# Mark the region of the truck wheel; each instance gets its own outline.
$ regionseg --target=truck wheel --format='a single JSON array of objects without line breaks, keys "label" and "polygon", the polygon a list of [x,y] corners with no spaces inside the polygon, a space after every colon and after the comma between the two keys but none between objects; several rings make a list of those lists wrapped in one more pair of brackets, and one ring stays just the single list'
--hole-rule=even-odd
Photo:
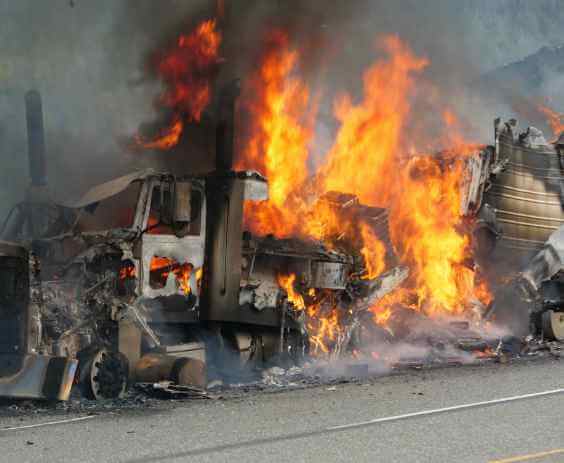
[{"label": "truck wheel", "polygon": [[552,310],[546,310],[542,315],[542,326],[544,337],[548,338],[549,340],[564,341],[564,312],[555,312]]},{"label": "truck wheel", "polygon": [[124,355],[120,353],[103,349],[94,352],[81,368],[81,380],[83,393],[89,398],[98,400],[105,399],[114,399],[122,397],[127,389],[128,377],[128,362]]}]

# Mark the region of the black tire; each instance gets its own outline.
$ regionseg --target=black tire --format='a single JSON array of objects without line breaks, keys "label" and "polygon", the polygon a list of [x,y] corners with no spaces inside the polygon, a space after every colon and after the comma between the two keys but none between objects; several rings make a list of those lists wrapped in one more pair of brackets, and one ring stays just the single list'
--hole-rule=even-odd
[{"label": "black tire", "polygon": [[94,400],[115,399],[123,397],[127,389],[129,366],[126,357],[121,353],[104,349],[100,349],[89,354],[82,354],[80,361],[80,388],[82,393],[86,398]]}]

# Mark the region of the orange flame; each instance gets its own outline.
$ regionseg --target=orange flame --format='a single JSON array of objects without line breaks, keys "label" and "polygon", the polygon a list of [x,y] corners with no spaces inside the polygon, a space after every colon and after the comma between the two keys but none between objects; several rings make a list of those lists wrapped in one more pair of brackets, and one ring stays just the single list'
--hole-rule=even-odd
[{"label": "orange flame", "polygon": [[287,35],[281,31],[272,31],[267,41],[266,50],[261,58],[261,68],[245,83],[242,100],[251,118],[250,136],[243,150],[243,155],[239,160],[237,168],[258,170],[269,178],[269,202],[246,205],[246,217],[253,217],[247,224],[255,233],[264,234],[275,228],[278,236],[287,236],[294,233],[299,223],[299,215],[295,213],[296,209],[303,209],[302,199],[295,194],[296,189],[306,181],[308,173],[307,166],[308,146],[313,137],[312,112],[309,90],[296,74],[298,70],[299,56],[298,51],[290,49]]},{"label": "orange flame", "polygon": [[134,265],[130,264],[121,267],[119,271],[119,278],[120,280],[124,280],[128,278],[135,278],[136,276],[136,269]]},{"label": "orange flame", "polygon": [[173,125],[162,130],[162,133],[155,139],[151,141],[143,141],[139,134],[135,135],[136,142],[140,145],[147,149],[151,149],[168,150],[177,145],[183,130],[183,124],[181,120],[177,120]]},{"label": "orange flame", "polygon": [[480,281],[474,288],[474,294],[477,299],[483,304],[487,307],[493,300],[493,295],[486,281]]},{"label": "orange flame", "polygon": [[320,353],[327,354],[332,350],[333,345],[337,342],[339,337],[343,332],[343,324],[341,321],[342,313],[334,299],[334,295],[326,291],[319,291],[310,302],[307,306],[306,315],[306,325],[309,335],[309,339],[313,349],[311,353],[315,355]]},{"label": "orange flame", "polygon": [[198,289],[198,293],[202,292],[201,291],[202,285],[203,271],[203,267],[201,267],[196,270],[196,284]]},{"label": "orange flame", "polygon": [[212,91],[212,83],[217,73],[220,61],[219,50],[223,35],[216,29],[216,20],[208,20],[201,23],[189,34],[181,35],[174,46],[164,53],[156,58],[156,65],[157,73],[164,83],[166,87],[159,100],[159,105],[171,111],[173,115],[169,127],[165,128],[159,136],[152,140],[146,140],[140,135],[135,136],[135,142],[144,148],[166,150],[176,146],[184,129],[184,121],[193,122],[200,121],[202,113],[209,103]]},{"label": "orange flame", "polygon": [[334,144],[327,156],[327,162],[321,170],[325,191],[339,191],[356,194],[363,203],[384,207],[388,205],[396,187],[398,152],[401,146],[401,133],[410,110],[409,96],[414,86],[414,75],[424,69],[428,63],[426,59],[415,56],[407,46],[394,36],[383,38],[381,44],[388,58],[377,62],[368,69],[364,76],[364,98],[359,104],[354,105],[350,96],[345,94],[335,102],[335,116],[341,124]]},{"label": "orange flame", "polygon": [[158,273],[159,280],[165,284],[171,271],[175,277],[178,286],[186,296],[192,292],[190,280],[193,269],[193,265],[189,263],[184,263],[180,264],[175,260],[171,258],[157,256],[153,256],[150,265],[150,271]]},{"label": "orange flame", "polygon": [[303,296],[301,295],[295,290],[294,285],[296,278],[296,274],[292,274],[288,276],[278,275],[278,283],[280,287],[286,291],[287,297],[289,302],[292,303],[295,309],[300,311],[305,309],[306,307]]},{"label": "orange flame", "polygon": [[430,314],[444,311],[456,314],[464,309],[464,303],[473,293],[474,271],[465,265],[470,255],[470,238],[460,230],[460,180],[462,176],[462,162],[455,162],[452,166],[442,169],[438,159],[428,156],[411,158],[403,169],[400,183],[403,194],[392,202],[390,214],[390,228],[391,238],[402,261],[411,267],[419,309],[424,309]]},{"label": "orange flame", "polygon": [[339,320],[339,314],[337,308],[332,308],[328,315],[323,316],[314,309],[315,306],[311,306],[308,313],[310,320],[308,327],[312,334],[308,337],[313,346],[313,354],[317,354],[320,351],[326,354],[330,352],[330,345],[335,341],[342,330],[341,324]]},{"label": "orange flame", "polygon": [[[459,211],[464,164],[462,159],[468,154],[470,145],[461,135],[462,125],[452,110],[443,108],[436,110],[446,130],[442,138],[453,150],[441,158],[422,156],[409,158],[404,130],[412,114],[410,99],[415,90],[416,77],[428,64],[427,59],[417,56],[395,36],[384,38],[381,43],[387,57],[376,62],[365,72],[363,99],[356,104],[350,95],[343,94],[335,101],[334,112],[340,125],[333,145],[325,157],[325,162],[312,177],[308,177],[314,110],[308,98],[310,91],[298,75],[299,52],[292,50],[284,34],[275,37],[263,59],[260,71],[246,84],[255,93],[248,110],[256,120],[252,136],[246,145],[239,166],[258,170],[269,178],[272,193],[270,201],[246,208],[246,219],[252,231],[260,234],[273,233],[278,236],[303,235],[322,240],[331,246],[338,241],[354,241],[365,262],[366,278],[374,278],[385,270],[385,247],[368,225],[350,219],[344,211],[325,198],[332,191],[355,195],[365,204],[388,208],[392,243],[402,263],[410,266],[411,276],[406,286],[386,296],[372,308],[376,323],[385,324],[397,303],[433,315],[463,312],[471,298],[488,299],[488,287],[476,285],[474,271],[469,264],[471,260],[470,237],[464,229]],[[338,310],[328,313],[316,299],[305,301],[314,341],[322,352],[327,348],[327,340],[335,338]],[[287,281],[279,283],[290,295],[294,289]],[[301,300],[295,305],[303,307],[303,296]]]},{"label": "orange flame", "polygon": [[540,104],[542,105],[538,105],[538,109],[547,119],[547,121],[552,130],[554,136],[559,136],[564,130],[564,114],[559,113],[555,111],[547,106]]},{"label": "orange flame", "polygon": [[334,299],[334,295],[327,291],[317,291],[311,287],[307,292],[307,296],[302,295],[295,287],[296,277],[295,273],[289,275],[278,275],[278,284],[286,293],[289,302],[293,304],[294,310],[305,313],[305,324],[309,334],[309,339],[312,349],[312,354],[326,354],[330,352],[333,344],[337,341],[339,336],[343,331],[343,326],[340,319],[340,311]]},{"label": "orange flame", "polygon": [[394,308],[398,303],[405,307],[413,310],[417,310],[416,306],[413,302],[413,297],[414,293],[409,289],[401,287],[387,294],[374,305],[370,309],[370,311],[373,315],[373,319],[375,323],[382,326],[386,326],[389,319],[393,312]]},{"label": "orange flame", "polygon": [[373,230],[367,225],[361,222],[361,233],[363,245],[361,249],[361,253],[365,261],[367,273],[364,277],[366,279],[373,279],[379,276],[385,269],[385,260],[386,250],[384,245],[375,235]]},{"label": "orange flame", "polygon": [[187,295],[191,293],[190,278],[192,273],[193,267],[190,263],[184,263],[172,270],[175,276],[178,284],[182,291]]}]

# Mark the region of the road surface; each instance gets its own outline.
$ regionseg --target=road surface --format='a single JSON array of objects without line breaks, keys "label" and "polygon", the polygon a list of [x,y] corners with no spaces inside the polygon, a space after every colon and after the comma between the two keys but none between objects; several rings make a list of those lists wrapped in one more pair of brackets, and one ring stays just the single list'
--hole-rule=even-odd
[{"label": "road surface", "polygon": [[504,462],[564,462],[564,362],[553,359],[507,365],[488,365],[418,371],[356,383],[271,393],[254,393],[230,399],[162,402],[162,406],[146,410],[112,410],[91,416],[84,414],[59,414],[0,418],[0,462],[126,462],[131,463],[166,462],[376,462]]}]

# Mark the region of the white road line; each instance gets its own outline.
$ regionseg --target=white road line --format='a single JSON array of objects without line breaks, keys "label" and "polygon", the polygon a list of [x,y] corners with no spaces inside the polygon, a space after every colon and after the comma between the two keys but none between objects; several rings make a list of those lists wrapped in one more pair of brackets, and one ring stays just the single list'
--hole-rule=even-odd
[{"label": "white road line", "polygon": [[564,393],[564,388],[552,390],[497,399],[492,400],[459,405],[437,409],[427,410],[399,415],[384,417],[366,421],[330,427],[326,428],[326,430],[340,430],[359,427],[381,423],[401,420],[415,417],[432,415],[437,414],[467,409],[499,404],[540,397],[554,395]]},{"label": "white road line", "polygon": [[63,424],[81,421],[91,419],[96,417],[96,415],[90,415],[62,420],[33,424],[15,427],[0,428],[0,434],[5,431],[13,431],[34,428]]}]

